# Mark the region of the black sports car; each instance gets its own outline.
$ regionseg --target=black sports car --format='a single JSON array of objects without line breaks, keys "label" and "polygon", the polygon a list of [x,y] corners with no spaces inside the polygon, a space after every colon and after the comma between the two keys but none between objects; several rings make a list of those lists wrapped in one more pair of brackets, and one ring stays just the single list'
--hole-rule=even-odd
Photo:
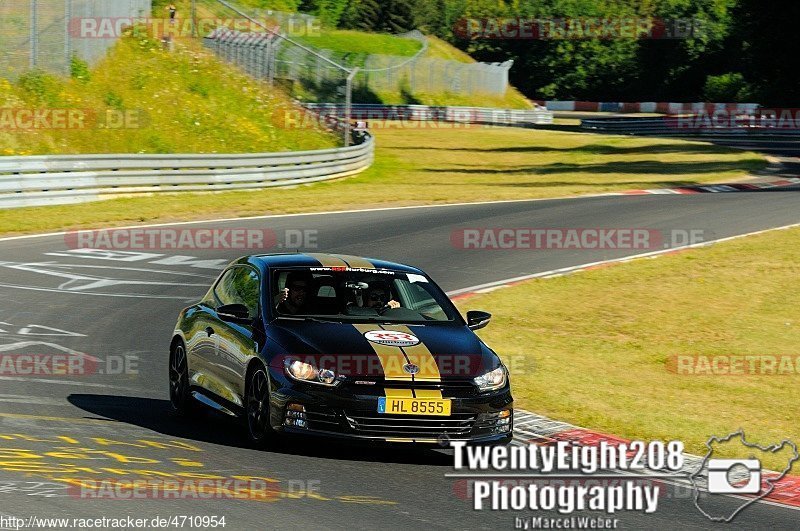
[{"label": "black sports car", "polygon": [[466,323],[446,295],[419,269],[395,263],[350,256],[322,254],[272,254],[243,257],[228,266],[200,302],[181,311],[170,347],[169,374],[171,406],[184,414],[200,403],[232,416],[246,416],[250,439],[261,443],[279,432],[397,442],[444,443],[450,439],[482,443],[506,443],[512,438],[513,404],[507,370],[497,355],[472,332],[490,322],[490,313],[468,311]]}]

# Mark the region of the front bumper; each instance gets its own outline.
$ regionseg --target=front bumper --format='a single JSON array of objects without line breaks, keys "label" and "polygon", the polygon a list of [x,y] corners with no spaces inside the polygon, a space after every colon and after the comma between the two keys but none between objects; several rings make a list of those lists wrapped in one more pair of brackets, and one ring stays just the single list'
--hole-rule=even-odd
[{"label": "front bumper", "polygon": [[[378,414],[378,397],[384,396],[384,382],[377,382],[373,385],[340,385],[333,388],[297,382],[287,379],[281,374],[274,375],[271,397],[271,425],[277,431],[296,434],[324,436],[378,442],[409,442],[447,446],[449,441],[465,441],[478,444],[504,443],[511,440],[513,429],[513,400],[509,386],[494,392],[480,393],[471,381],[407,384],[385,383],[393,388],[400,386],[412,389],[440,389],[443,398],[452,400],[452,411],[449,417]],[[300,409],[304,409],[304,422],[300,428],[286,418],[296,413],[287,413],[287,408]]]}]

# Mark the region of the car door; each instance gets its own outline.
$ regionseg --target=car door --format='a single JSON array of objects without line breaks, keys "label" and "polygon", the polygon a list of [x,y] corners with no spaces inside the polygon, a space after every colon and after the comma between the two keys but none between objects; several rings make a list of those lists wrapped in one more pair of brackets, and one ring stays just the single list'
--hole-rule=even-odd
[{"label": "car door", "polygon": [[219,397],[228,399],[230,393],[224,381],[221,377],[219,347],[225,324],[219,317],[216,311],[218,307],[226,303],[227,298],[220,299],[219,294],[225,294],[228,290],[222,287],[232,282],[232,277],[235,272],[234,268],[229,268],[221,274],[209,292],[190,317],[191,323],[191,336],[188,341],[187,348],[189,355],[190,379],[192,385]]},{"label": "car door", "polygon": [[216,379],[223,387],[221,397],[241,407],[244,390],[244,377],[249,360],[260,350],[255,336],[254,325],[259,314],[260,278],[256,269],[246,265],[238,265],[231,268],[214,290],[219,306],[230,304],[242,304],[247,307],[249,315],[248,320],[223,320],[217,314],[217,324],[216,328],[218,337],[217,359],[214,366]]},{"label": "car door", "polygon": [[188,360],[190,382],[192,386],[210,390],[214,387],[210,380],[213,376],[213,364],[216,363],[219,336],[213,331],[216,324],[216,315],[214,311],[214,302],[209,291],[209,296],[196,306],[189,310],[186,315],[186,331],[185,335]]}]

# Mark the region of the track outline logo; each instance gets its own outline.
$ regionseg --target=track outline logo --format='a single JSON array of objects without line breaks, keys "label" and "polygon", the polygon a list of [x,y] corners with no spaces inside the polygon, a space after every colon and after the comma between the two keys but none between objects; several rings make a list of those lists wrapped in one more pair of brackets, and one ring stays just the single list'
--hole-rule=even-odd
[{"label": "track outline logo", "polygon": [[[775,484],[786,476],[792,468],[793,464],[800,459],[800,454],[797,447],[792,441],[785,439],[778,444],[766,446],[761,446],[755,443],[751,443],[746,440],[744,430],[740,429],[722,438],[712,435],[705,443],[708,451],[697,469],[688,476],[694,491],[693,501],[696,508],[711,521],[729,523],[744,509],[752,504],[769,496],[775,490]],[[790,447],[794,454],[789,460],[785,468],[775,477],[764,479],[764,481],[769,487],[758,495],[742,504],[727,517],[713,516],[701,508],[699,501],[700,488],[696,480],[700,474],[708,465],[714,450],[711,444],[718,443],[725,443],[738,436],[743,446],[771,453],[776,453],[786,447]]]}]

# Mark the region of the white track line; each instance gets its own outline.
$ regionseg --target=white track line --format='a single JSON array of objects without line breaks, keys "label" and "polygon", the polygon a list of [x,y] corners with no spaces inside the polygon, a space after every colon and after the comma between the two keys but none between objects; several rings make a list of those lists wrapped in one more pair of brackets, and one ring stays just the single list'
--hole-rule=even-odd
[{"label": "white track line", "polygon": [[477,292],[488,292],[492,290],[501,288],[514,283],[537,278],[557,277],[566,274],[583,270],[592,267],[609,264],[624,262],[642,258],[654,257],[688,249],[704,247],[749,236],[757,235],[774,231],[800,227],[800,223],[786,225],[732,236],[705,242],[626,256],[618,258],[594,262],[526,275],[491,282],[451,291],[447,293],[449,297]]},{"label": "white track line", "polygon": [[425,209],[498,204],[534,202],[603,197],[627,196],[621,192],[610,192],[605,193],[545,198],[537,198],[453,203],[372,208],[366,209],[338,210],[330,211],[277,214],[256,216],[212,219],[188,221],[170,222],[140,225],[118,226],[97,228],[75,229],[67,231],[6,237],[0,238],[0,242],[32,238],[39,238],[51,236],[60,236],[81,231],[104,230],[119,230],[134,229],[214,223],[224,223],[240,221],[267,219],[275,219],[291,217],[301,217],[322,215],[363,213],[389,211],[417,209]]}]

